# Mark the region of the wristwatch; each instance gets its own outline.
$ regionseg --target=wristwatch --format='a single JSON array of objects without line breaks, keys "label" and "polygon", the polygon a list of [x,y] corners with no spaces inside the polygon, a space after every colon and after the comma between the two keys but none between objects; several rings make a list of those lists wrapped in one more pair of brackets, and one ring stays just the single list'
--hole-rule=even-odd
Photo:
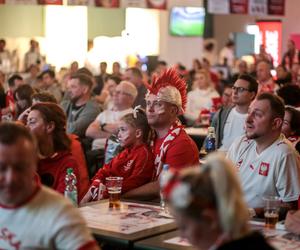
[{"label": "wristwatch", "polygon": [[106,131],[104,127],[108,124],[104,123],[100,125],[101,130],[105,132]]}]

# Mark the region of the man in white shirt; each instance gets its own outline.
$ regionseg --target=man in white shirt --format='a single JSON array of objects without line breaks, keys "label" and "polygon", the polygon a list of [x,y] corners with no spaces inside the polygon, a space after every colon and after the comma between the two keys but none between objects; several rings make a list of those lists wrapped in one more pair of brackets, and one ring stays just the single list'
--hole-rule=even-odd
[{"label": "man in white shirt", "polygon": [[126,81],[122,81],[116,88],[115,92],[113,96],[113,108],[106,110],[99,114],[93,122],[89,126],[86,131],[86,136],[94,139],[92,145],[92,150],[99,149],[104,149],[105,143],[107,138],[112,134],[117,132],[117,128],[120,118],[127,114],[132,112],[132,107],[137,96],[137,90],[135,86],[130,82]]},{"label": "man in white shirt", "polygon": [[218,149],[226,152],[235,139],[245,133],[244,126],[249,106],[254,99],[256,95],[258,88],[258,84],[256,80],[248,74],[243,74],[238,77],[232,88],[232,102],[234,106],[222,108],[218,111],[214,117],[212,122],[212,126],[215,127],[216,135],[216,143]]},{"label": "man in white shirt", "polygon": [[22,249],[82,249],[97,250],[99,248],[87,228],[85,223],[78,210],[66,199],[52,190],[40,185],[36,175],[37,160],[38,158],[36,144],[32,136],[26,128],[22,126],[10,123],[4,123],[0,125],[0,249],[11,249],[15,250]]},{"label": "man in white shirt", "polygon": [[281,133],[281,129],[284,116],[284,105],[281,99],[273,94],[269,93],[263,93],[257,97],[250,106],[246,122],[246,136],[236,139],[228,151],[227,157],[233,161],[240,176],[241,183],[244,191],[246,201],[249,207],[254,209],[255,213],[259,216],[263,214],[263,210],[264,204],[263,197],[270,196],[280,196],[284,206],[291,208],[296,208],[298,199],[300,192],[300,165],[299,156],[293,147]]}]

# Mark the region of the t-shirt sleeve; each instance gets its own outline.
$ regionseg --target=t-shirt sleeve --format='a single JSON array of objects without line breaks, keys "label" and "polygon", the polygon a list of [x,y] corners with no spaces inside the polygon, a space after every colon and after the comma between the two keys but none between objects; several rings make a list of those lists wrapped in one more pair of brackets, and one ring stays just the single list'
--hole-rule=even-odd
[{"label": "t-shirt sleeve", "polygon": [[94,240],[84,220],[80,214],[78,209],[69,204],[62,209],[58,214],[53,225],[53,229],[55,233],[53,237],[53,242],[55,246],[54,249],[80,249],[88,244],[91,244]]},{"label": "t-shirt sleeve", "polygon": [[292,153],[288,153],[285,157],[282,157],[282,160],[278,167],[279,168],[278,175],[276,181],[276,186],[278,190],[278,192],[283,201],[286,202],[294,201],[298,200],[298,199],[300,192],[300,164],[299,157],[294,152],[290,152]]}]

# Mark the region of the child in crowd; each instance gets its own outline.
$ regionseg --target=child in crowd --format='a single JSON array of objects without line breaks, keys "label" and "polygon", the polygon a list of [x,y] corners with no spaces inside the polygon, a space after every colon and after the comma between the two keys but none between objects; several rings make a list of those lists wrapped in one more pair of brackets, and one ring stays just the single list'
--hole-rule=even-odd
[{"label": "child in crowd", "polygon": [[102,192],[101,187],[99,191],[100,184],[105,185],[105,177],[118,176],[123,177],[122,189],[122,193],[125,193],[130,190],[138,187],[151,181],[152,180],[154,165],[154,157],[148,145],[151,130],[148,124],[145,112],[138,107],[133,110],[133,113],[128,114],[121,118],[118,129],[118,138],[124,150],[120,153],[109,163],[104,165],[96,174],[93,178],[89,190],[80,203],[86,203],[86,202],[98,200],[109,197],[106,191]]}]

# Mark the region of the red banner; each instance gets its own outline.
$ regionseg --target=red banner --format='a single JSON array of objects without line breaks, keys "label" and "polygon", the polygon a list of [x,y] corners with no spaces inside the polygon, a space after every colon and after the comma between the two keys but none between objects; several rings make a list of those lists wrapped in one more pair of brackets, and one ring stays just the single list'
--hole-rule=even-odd
[{"label": "red banner", "polygon": [[268,14],[271,15],[284,15],[285,11],[285,0],[268,0]]},{"label": "red banner", "polygon": [[267,52],[272,55],[274,61],[274,65],[275,67],[280,64],[281,60],[282,36],[282,25],[281,21],[258,21],[256,24],[258,25],[260,33],[261,42],[265,47]]},{"label": "red banner", "polygon": [[248,0],[230,0],[230,12],[234,14],[247,14],[248,12]]},{"label": "red banner", "polygon": [[116,8],[120,7],[120,5],[119,0],[95,0],[95,6],[99,7],[110,8]]},{"label": "red banner", "polygon": [[38,4],[43,5],[62,5],[62,0],[38,0]]}]

